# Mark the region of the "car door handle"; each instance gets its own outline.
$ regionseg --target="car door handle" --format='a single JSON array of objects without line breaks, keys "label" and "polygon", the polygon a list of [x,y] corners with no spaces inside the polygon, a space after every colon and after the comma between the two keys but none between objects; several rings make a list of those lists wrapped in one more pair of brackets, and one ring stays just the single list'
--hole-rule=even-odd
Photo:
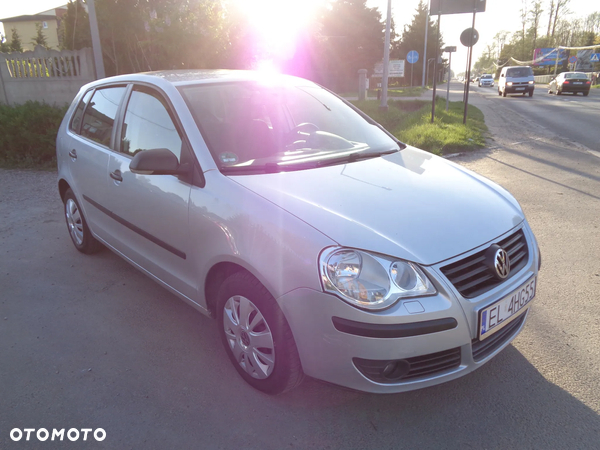
[{"label": "car door handle", "polygon": [[73,149],[69,152],[69,156],[74,159],[77,159],[77,153],[75,149]]},{"label": "car door handle", "polygon": [[122,174],[121,176],[121,171],[117,169],[116,171],[110,172],[110,177],[115,180],[121,182],[123,181]]}]

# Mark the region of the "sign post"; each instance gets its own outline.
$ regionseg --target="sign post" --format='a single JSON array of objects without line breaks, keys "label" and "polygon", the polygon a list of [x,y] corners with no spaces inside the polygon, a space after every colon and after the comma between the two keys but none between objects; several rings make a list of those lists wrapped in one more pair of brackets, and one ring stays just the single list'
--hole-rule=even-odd
[{"label": "sign post", "polygon": [[413,73],[414,63],[416,63],[419,59],[419,54],[416,50],[411,50],[407,55],[407,60],[411,65],[411,88],[413,85]]},{"label": "sign post", "polygon": [[[485,12],[486,4],[486,0],[430,0],[429,15],[438,15],[438,35],[437,39],[439,39],[439,28],[440,16],[443,14],[450,14],[473,13],[473,18],[472,33],[470,34],[468,60],[468,68],[467,70],[469,78],[467,81],[465,89],[465,111],[463,120],[463,124],[466,123],[466,117],[470,76],[470,71],[472,52],[472,47],[478,39],[478,34],[474,28],[475,24],[475,17],[477,12]],[[438,46],[436,41],[436,59],[434,67],[434,75],[433,94],[431,123],[433,123],[435,111],[435,97],[436,89],[435,76],[437,60],[437,54]],[[461,35],[461,42],[467,46],[463,41]]]},{"label": "sign post", "polygon": [[451,75],[451,58],[452,52],[456,52],[457,49],[456,46],[449,46],[444,49],[444,52],[448,52],[449,54],[448,76],[447,87],[446,107],[446,111],[448,111],[449,107],[449,91]]}]

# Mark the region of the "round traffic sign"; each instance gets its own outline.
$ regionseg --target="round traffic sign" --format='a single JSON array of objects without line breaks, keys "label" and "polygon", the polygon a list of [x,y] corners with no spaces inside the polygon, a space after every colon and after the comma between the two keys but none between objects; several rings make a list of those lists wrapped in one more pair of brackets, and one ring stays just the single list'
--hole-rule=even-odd
[{"label": "round traffic sign", "polygon": [[570,56],[568,60],[569,63],[573,63],[577,62],[577,56]]},{"label": "round traffic sign", "polygon": [[417,62],[419,58],[419,54],[417,51],[413,50],[411,50],[407,55],[407,61],[412,64]]},{"label": "round traffic sign", "polygon": [[461,33],[460,40],[463,45],[467,47],[470,47],[477,43],[477,42],[479,38],[479,34],[476,29],[472,28],[467,28]]}]

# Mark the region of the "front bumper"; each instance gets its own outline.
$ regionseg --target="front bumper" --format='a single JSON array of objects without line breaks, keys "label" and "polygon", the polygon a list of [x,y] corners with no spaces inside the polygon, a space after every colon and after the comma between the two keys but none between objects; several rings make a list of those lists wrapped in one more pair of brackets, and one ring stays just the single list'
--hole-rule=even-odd
[{"label": "front bumper", "polygon": [[506,85],[505,88],[507,94],[520,94],[532,92],[533,94],[535,87],[535,85],[514,85],[510,86]]},{"label": "front bumper", "polygon": [[[490,337],[480,343],[477,339],[478,311],[509,294],[537,273],[539,260],[537,245],[527,223],[522,223],[527,240],[529,253],[527,264],[518,273],[503,284],[473,299],[464,299],[441,273],[440,267],[449,264],[452,260],[424,268],[436,286],[438,293],[434,296],[402,300],[386,310],[379,312],[362,311],[347,304],[336,296],[308,289],[297,289],[282,296],[278,301],[289,323],[298,348],[304,372],[308,375],[331,383],[362,391],[377,393],[393,393],[414,390],[442,383],[466,375],[486,363],[510,343],[524,326],[529,310],[496,335],[496,339]],[[402,365],[414,366],[410,375],[395,382],[379,378],[368,371],[380,372],[387,362],[402,361]],[[382,329],[393,330],[385,337],[374,337]],[[423,365],[439,365],[423,371]],[[474,251],[488,247],[492,243],[487,243]],[[434,326],[426,333],[428,324]]]}]

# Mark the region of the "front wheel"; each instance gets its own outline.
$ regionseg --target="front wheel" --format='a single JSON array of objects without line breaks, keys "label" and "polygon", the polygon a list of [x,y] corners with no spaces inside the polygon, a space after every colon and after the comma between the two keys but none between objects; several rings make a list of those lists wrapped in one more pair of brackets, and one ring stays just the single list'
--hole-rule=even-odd
[{"label": "front wheel", "polygon": [[65,217],[70,237],[77,250],[85,254],[92,254],[97,252],[102,248],[102,244],[94,238],[90,231],[82,211],[72,190],[68,189],[65,194],[64,199],[64,207]]},{"label": "front wheel", "polygon": [[506,97],[507,93],[506,92],[506,88],[505,88],[502,93],[502,96],[505,97]]},{"label": "front wheel", "polygon": [[219,291],[217,309],[219,328],[222,342],[231,361],[242,378],[253,387],[268,394],[279,394],[292,389],[299,385],[303,379],[303,373],[297,348],[286,318],[271,294],[257,279],[247,272],[239,272],[232,275],[224,281]]},{"label": "front wheel", "polygon": [[533,95],[533,91],[530,91],[529,93],[529,97],[532,97]]}]

